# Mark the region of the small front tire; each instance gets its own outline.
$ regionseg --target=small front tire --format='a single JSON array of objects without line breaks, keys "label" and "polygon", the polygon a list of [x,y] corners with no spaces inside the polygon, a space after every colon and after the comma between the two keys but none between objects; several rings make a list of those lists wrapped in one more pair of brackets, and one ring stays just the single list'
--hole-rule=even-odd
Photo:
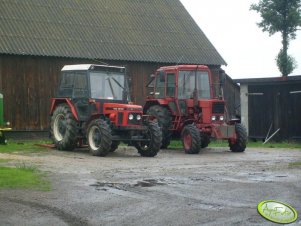
[{"label": "small front tire", "polygon": [[229,142],[228,140],[230,149],[232,152],[244,152],[246,147],[247,141],[247,133],[246,129],[242,124],[238,123],[236,124],[235,125],[235,130],[237,138],[236,139],[235,143],[232,143],[230,139]]},{"label": "small front tire", "polygon": [[105,156],[110,152],[112,143],[112,139],[111,130],[109,126],[104,120],[100,119],[96,119],[91,122],[88,128],[87,137],[89,148],[92,155],[96,156],[100,156],[104,157]]},{"label": "small front tire", "polygon": [[148,128],[149,129],[145,132],[144,137],[150,139],[149,141],[142,141],[136,142],[134,146],[135,146],[141,156],[148,157],[152,157],[156,156],[159,151],[162,144],[162,133],[160,128],[157,122],[149,121],[147,124]]},{"label": "small front tire", "polygon": [[182,141],[185,153],[190,154],[197,154],[200,152],[201,146],[201,140],[200,133],[197,127],[193,124],[188,124],[183,128],[181,136],[182,137]]}]

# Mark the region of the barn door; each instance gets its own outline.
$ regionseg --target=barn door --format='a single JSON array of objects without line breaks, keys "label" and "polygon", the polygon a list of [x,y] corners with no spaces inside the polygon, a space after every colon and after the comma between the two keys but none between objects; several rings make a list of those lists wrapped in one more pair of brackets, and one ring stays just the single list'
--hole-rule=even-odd
[{"label": "barn door", "polygon": [[288,131],[289,139],[294,139],[301,140],[301,90],[292,90],[290,91],[289,92],[289,96],[288,100],[289,104],[288,111]]}]

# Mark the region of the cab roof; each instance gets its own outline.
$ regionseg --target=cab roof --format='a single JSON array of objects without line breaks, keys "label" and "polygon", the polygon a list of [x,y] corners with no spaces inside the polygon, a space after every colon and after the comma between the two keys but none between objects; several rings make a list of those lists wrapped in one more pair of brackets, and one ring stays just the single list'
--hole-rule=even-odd
[{"label": "cab roof", "polygon": [[209,68],[207,66],[203,65],[174,65],[170,66],[164,66],[159,68],[158,70],[170,70],[174,69],[179,70],[194,70],[198,69],[203,70],[208,70]]},{"label": "cab roof", "polygon": [[65,65],[62,69],[61,71],[79,71],[92,70],[96,70],[113,69],[117,69],[124,70],[125,68],[126,67],[116,66],[103,65],[91,64],[78,64],[76,65]]}]

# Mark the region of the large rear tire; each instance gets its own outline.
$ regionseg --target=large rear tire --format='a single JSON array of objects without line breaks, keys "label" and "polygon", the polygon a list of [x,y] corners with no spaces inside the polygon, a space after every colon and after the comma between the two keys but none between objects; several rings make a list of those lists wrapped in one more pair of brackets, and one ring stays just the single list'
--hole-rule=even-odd
[{"label": "large rear tire", "polygon": [[94,156],[100,156],[104,157],[105,156],[110,152],[112,143],[112,139],[111,130],[109,126],[104,120],[100,119],[96,119],[91,122],[88,127],[87,134],[87,138],[90,151]]},{"label": "large rear tire", "polygon": [[172,118],[170,112],[165,108],[161,106],[157,105],[153,105],[147,110],[147,114],[153,116],[157,119],[158,123],[161,128],[162,132],[162,144],[161,148],[164,149],[165,149],[169,146],[171,138],[171,133],[169,130],[172,124]]},{"label": "large rear tire", "polygon": [[61,104],[56,107],[51,118],[51,125],[50,134],[53,141],[55,145],[58,150],[67,150],[71,151],[72,150],[76,147],[77,143],[77,123],[75,118],[70,108],[67,104]]},{"label": "large rear tire", "polygon": [[186,154],[197,154],[200,152],[201,148],[201,140],[200,133],[197,127],[193,124],[189,124],[184,127],[181,134],[183,146]]},{"label": "large rear tire", "polygon": [[235,125],[235,129],[237,138],[234,144],[233,144],[230,139],[229,142],[228,140],[230,149],[232,152],[244,152],[246,147],[247,141],[247,133],[246,129],[242,124],[238,123],[236,124]]},{"label": "large rear tire", "polygon": [[136,142],[134,146],[135,146],[141,156],[148,157],[152,157],[156,156],[159,151],[162,144],[162,132],[157,122],[149,121],[147,127],[148,125],[148,129],[145,133],[143,137],[151,139],[148,141],[144,141]]}]

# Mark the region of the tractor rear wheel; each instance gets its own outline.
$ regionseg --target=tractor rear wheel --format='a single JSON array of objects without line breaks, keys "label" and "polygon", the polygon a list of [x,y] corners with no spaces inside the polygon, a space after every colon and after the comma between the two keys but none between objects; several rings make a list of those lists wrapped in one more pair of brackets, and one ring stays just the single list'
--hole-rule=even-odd
[{"label": "tractor rear wheel", "polygon": [[171,138],[171,133],[169,130],[172,124],[172,118],[170,112],[165,108],[161,106],[157,105],[153,105],[147,110],[147,114],[153,116],[157,119],[162,131],[162,144],[161,148],[164,149],[165,149],[169,146]]},{"label": "tractor rear wheel", "polygon": [[182,141],[185,152],[185,153],[190,154],[197,154],[200,152],[201,146],[201,140],[200,133],[197,127],[193,124],[188,124],[190,125],[187,125],[183,128],[181,136],[182,137]]},{"label": "tractor rear wheel", "polygon": [[144,138],[149,139],[151,140],[147,141],[140,141],[135,143],[134,145],[138,151],[138,152],[141,156],[148,157],[152,157],[156,156],[159,151],[162,144],[162,133],[160,128],[157,122],[149,121],[147,124],[148,128],[144,135]]},{"label": "tractor rear wheel", "polygon": [[112,143],[112,139],[111,130],[108,124],[104,120],[100,119],[97,119],[92,121],[88,127],[87,134],[87,138],[90,151],[92,155],[105,157],[103,156],[105,156],[110,152]]},{"label": "tractor rear wheel", "polygon": [[229,143],[230,150],[233,152],[244,152],[246,147],[247,141],[247,133],[245,128],[242,124],[238,123],[236,124],[235,125],[235,129],[237,138],[234,144],[233,142],[232,144],[231,140],[228,141]]},{"label": "tractor rear wheel", "polygon": [[67,150],[71,151],[72,150],[76,147],[77,143],[77,123],[75,118],[70,108],[67,104],[61,104],[56,107],[51,118],[51,125],[50,134],[53,141],[57,149],[62,150]]}]

